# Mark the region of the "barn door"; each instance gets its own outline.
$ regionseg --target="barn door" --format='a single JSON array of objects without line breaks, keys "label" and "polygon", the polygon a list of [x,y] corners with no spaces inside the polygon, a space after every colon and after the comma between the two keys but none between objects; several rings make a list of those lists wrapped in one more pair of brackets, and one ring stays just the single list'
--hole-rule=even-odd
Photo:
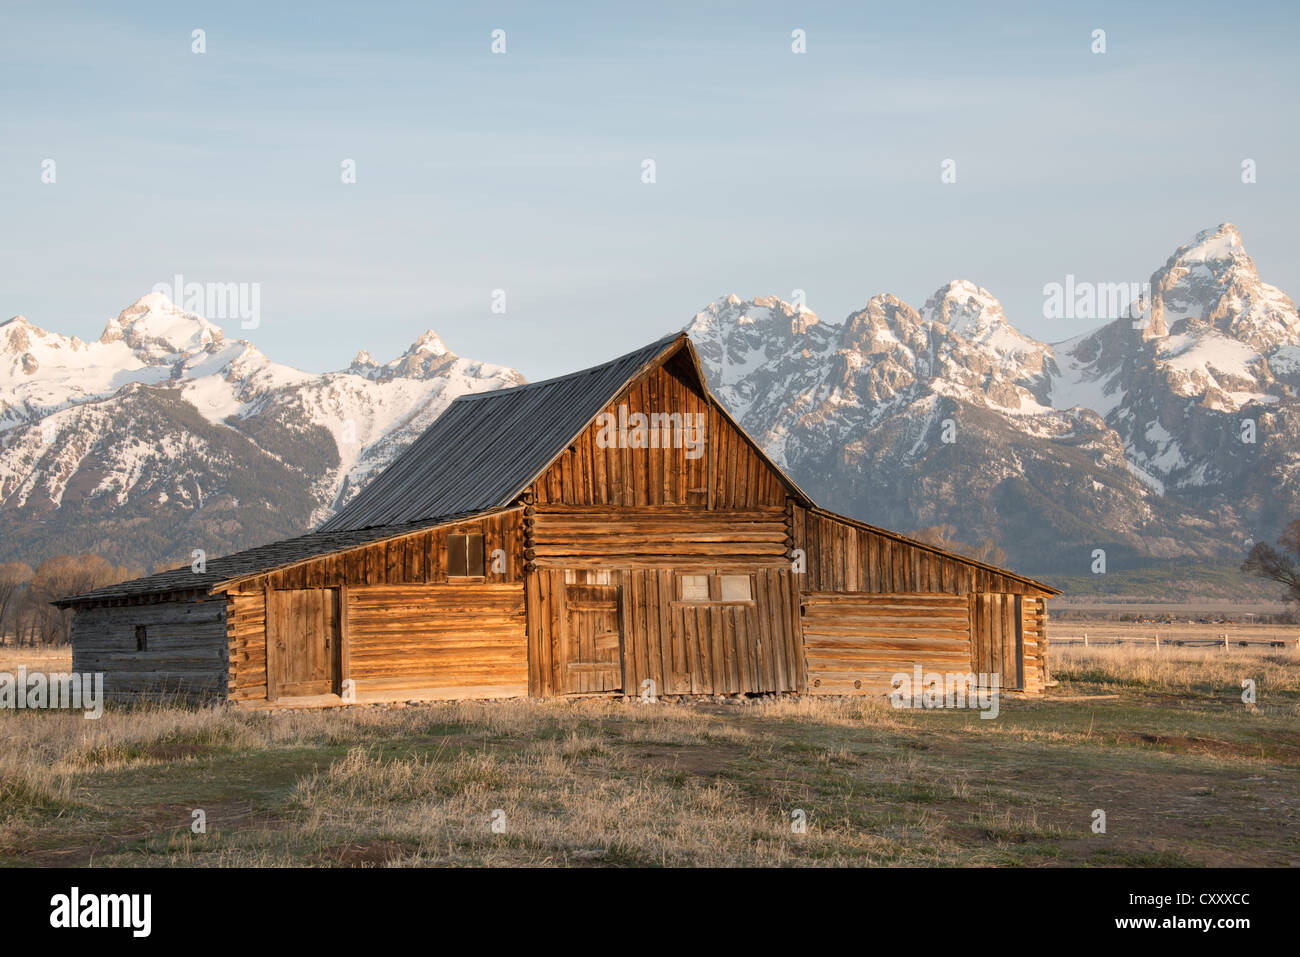
[{"label": "barn door", "polygon": [[1019,596],[1007,594],[978,593],[971,596],[971,648],[972,670],[978,673],[999,675],[1000,687],[1005,690],[1022,690],[1024,686],[1024,639]]},{"label": "barn door", "polygon": [[620,588],[616,585],[588,585],[566,584],[565,589],[566,618],[563,639],[564,660],[562,670],[563,692],[567,694],[618,691],[622,689],[622,634],[620,610]]},{"label": "barn door", "polygon": [[676,574],[676,597],[670,608],[673,647],[684,649],[681,657],[687,664],[687,674],[667,685],[667,693],[733,694],[794,690],[777,664],[779,633],[773,625],[762,627],[755,597],[762,597],[766,614],[771,614],[771,596],[756,592],[752,574],[710,574]]},{"label": "barn door", "polygon": [[301,589],[297,590],[268,590],[267,597],[268,698],[328,694],[337,690],[334,686],[335,671],[334,662],[339,640],[339,601],[337,589]]}]

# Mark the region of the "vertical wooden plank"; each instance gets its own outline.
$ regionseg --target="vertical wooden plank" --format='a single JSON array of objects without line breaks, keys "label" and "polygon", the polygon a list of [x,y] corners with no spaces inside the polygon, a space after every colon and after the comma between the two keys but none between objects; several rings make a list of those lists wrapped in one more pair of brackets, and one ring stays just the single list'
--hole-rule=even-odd
[{"label": "vertical wooden plank", "polygon": [[671,571],[665,570],[646,572],[656,578],[656,592],[659,600],[657,608],[658,626],[662,641],[670,645],[671,649],[668,666],[671,670],[673,690],[669,693],[677,694],[690,692],[689,685],[683,687],[678,675],[689,672],[685,642],[680,630],[673,627],[671,602],[673,598]]},{"label": "vertical wooden plank", "polygon": [[755,621],[755,631],[761,652],[760,659],[762,666],[761,681],[763,689],[777,692],[788,690],[785,686],[785,654],[780,615],[774,604],[772,593],[776,577],[780,573],[771,569],[763,569],[753,575]]},{"label": "vertical wooden plank", "polygon": [[704,681],[704,665],[701,659],[698,638],[694,626],[693,611],[679,604],[673,607],[673,627],[680,630],[687,655],[690,690],[692,694],[704,693],[707,686]]},{"label": "vertical wooden plank", "polygon": [[278,650],[275,646],[278,640],[278,631],[274,621],[278,616],[270,587],[263,589],[264,611],[264,629],[266,640],[267,678],[267,700],[272,701],[278,700],[278,680],[280,664]]},{"label": "vertical wooden plank", "polygon": [[728,693],[732,692],[731,660],[726,646],[720,606],[708,604],[703,610],[709,631],[715,681],[715,693]]},{"label": "vertical wooden plank", "polygon": [[978,673],[981,669],[980,662],[978,617],[979,619],[978,598],[974,592],[968,592],[966,596],[968,607],[968,624],[970,636],[971,662],[971,670]]},{"label": "vertical wooden plank", "polygon": [[727,638],[726,644],[731,646],[736,678],[734,689],[738,694],[754,690],[750,684],[750,673],[752,668],[749,637],[744,630],[744,618],[738,614],[738,606],[723,606],[721,613]]},{"label": "vertical wooden plank", "polygon": [[567,655],[565,648],[566,639],[564,622],[567,616],[565,611],[564,592],[565,586],[562,572],[555,570],[546,570],[548,595],[547,602],[547,629],[551,648],[552,684],[556,694],[564,694],[568,690],[564,677],[564,665]]},{"label": "vertical wooden plank", "polygon": [[662,579],[654,570],[645,570],[635,573],[643,577],[645,584],[647,626],[654,639],[654,643],[658,650],[658,657],[663,681],[661,693],[677,693],[676,674],[678,670],[676,666],[671,630],[664,628],[664,613],[670,597],[661,591]]},{"label": "vertical wooden plank", "polygon": [[724,469],[724,494],[722,506],[732,508],[743,507],[739,487],[740,479],[738,466],[740,453],[739,444],[733,430],[728,426],[723,427],[726,437],[726,453]]},{"label": "vertical wooden plank", "polygon": [[1015,614],[1017,606],[1013,595],[1005,594],[1000,596],[1001,601],[1002,621],[1001,625],[1004,644],[1004,687],[1020,690],[1024,687],[1020,677],[1023,670],[1018,652],[1023,647]]},{"label": "vertical wooden plank", "polygon": [[706,411],[707,474],[706,478],[707,496],[707,509],[711,511],[716,508],[717,456],[717,441],[715,423],[718,416],[711,402]]},{"label": "vertical wooden plank", "polygon": [[647,648],[643,622],[637,612],[636,599],[639,582],[635,571],[620,576],[618,595],[623,642],[623,659],[624,663],[622,679],[623,693],[627,695],[639,695],[641,682],[649,675],[646,665]]},{"label": "vertical wooden plank", "polygon": [[1047,625],[1047,612],[1045,600],[1038,597],[1035,601],[1035,608],[1038,626],[1040,656],[1042,663],[1042,678],[1045,690],[1051,682]]},{"label": "vertical wooden plank", "polygon": [[807,667],[804,641],[800,590],[793,576],[783,573],[778,576],[780,582],[782,605],[784,612],[788,667],[792,667],[790,678],[793,688],[802,694],[807,692]]},{"label": "vertical wooden plank", "polygon": [[525,576],[525,613],[527,646],[529,695],[534,698],[548,695],[544,674],[544,648],[540,612],[542,602],[539,584],[541,576],[536,569],[530,569]]},{"label": "vertical wooden plank", "polygon": [[1025,662],[1024,653],[1025,648],[1024,637],[1024,606],[1022,596],[1018,594],[1014,596],[1014,647],[1013,656],[1016,669],[1017,687],[1022,690],[1026,688]]},{"label": "vertical wooden plank", "polygon": [[351,630],[350,626],[351,610],[349,602],[349,588],[345,583],[337,590],[339,634],[336,676],[336,693],[341,693],[343,683],[351,678]]},{"label": "vertical wooden plank", "polygon": [[986,637],[986,652],[987,656],[985,670],[990,673],[1000,673],[1002,669],[999,636],[997,608],[995,597],[989,594],[982,594],[981,598],[984,615],[984,633]]}]

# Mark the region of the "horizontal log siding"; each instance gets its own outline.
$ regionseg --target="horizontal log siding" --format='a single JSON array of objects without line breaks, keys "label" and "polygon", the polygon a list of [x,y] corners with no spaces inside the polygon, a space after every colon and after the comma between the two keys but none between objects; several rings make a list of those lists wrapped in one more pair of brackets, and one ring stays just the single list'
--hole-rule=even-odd
[{"label": "horizontal log siding", "polygon": [[1041,598],[1023,597],[1021,601],[1021,614],[1024,642],[1025,690],[1030,693],[1044,693],[1048,679],[1047,670],[1047,650],[1045,602]]},{"label": "horizontal log siding", "polygon": [[263,700],[267,698],[266,607],[265,592],[260,590],[252,593],[231,593],[227,595],[227,633],[229,645],[229,697],[231,701],[252,700]]},{"label": "horizontal log siding", "polygon": [[705,442],[696,458],[689,458],[687,448],[602,448],[597,440],[601,430],[598,420],[588,427],[532,486],[538,505],[690,506],[701,510],[710,506],[710,473],[713,477],[712,508],[783,507],[788,492],[780,476],[764,462],[741,433],[710,405],[679,368],[660,368],[630,385],[602,411],[617,416],[622,405],[631,413],[705,414]]},{"label": "horizontal log siding", "polygon": [[[351,594],[379,586],[513,585],[512,593],[523,596],[524,566],[522,523],[523,509],[515,510],[336,553],[239,583],[227,598],[227,627],[230,699],[236,702],[267,699],[265,589],[338,588],[347,585]],[[447,534],[483,534],[486,581],[448,579],[446,567]],[[492,552],[497,549],[506,551],[506,569],[502,572],[492,571]],[[405,673],[392,675],[394,690],[399,692],[407,677]],[[377,676],[369,676],[369,688],[376,689]],[[358,623],[355,617],[348,623],[355,628]],[[355,607],[355,594],[348,604]]]},{"label": "horizontal log siding", "polygon": [[372,586],[349,588],[350,673],[359,694],[380,690],[437,690],[460,696],[476,694],[493,697],[527,694],[528,675],[524,585],[475,583],[420,586]]},{"label": "horizontal log siding", "polygon": [[[71,631],[73,672],[103,672],[105,696],[110,699],[179,697],[196,702],[221,700],[226,694],[228,675],[226,607],[224,596],[204,600],[172,601],[120,606],[96,606],[77,609]],[[136,626],[146,628],[147,651],[136,652]]]},{"label": "horizontal log siding", "polygon": [[808,669],[808,693],[813,694],[889,694],[895,673],[910,673],[918,663],[927,671],[969,673],[971,659],[968,602],[964,597],[939,594],[854,594],[834,592],[811,592],[803,597],[803,637]]},{"label": "horizontal log siding", "polygon": [[539,505],[535,510],[534,541],[529,557],[539,567],[586,568],[655,567],[680,568],[702,564],[744,570],[760,567],[789,568],[789,530],[784,509],[772,508],[712,512],[685,508],[559,508]]}]

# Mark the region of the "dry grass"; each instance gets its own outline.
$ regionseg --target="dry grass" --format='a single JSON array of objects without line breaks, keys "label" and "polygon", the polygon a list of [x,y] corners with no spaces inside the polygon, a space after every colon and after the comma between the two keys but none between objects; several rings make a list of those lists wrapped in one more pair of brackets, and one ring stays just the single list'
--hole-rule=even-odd
[{"label": "dry grass", "polygon": [[26,667],[30,670],[39,670],[51,672],[69,671],[71,667],[71,652],[69,647],[46,648],[40,647],[17,647],[8,645],[0,647],[0,671],[13,673],[20,667]]},{"label": "dry grass", "polygon": [[1300,695],[1300,653],[1293,649],[1231,649],[1164,647],[1158,650],[1149,645],[1121,645],[1103,646],[1057,645],[1051,648],[1052,676],[1113,690],[1132,687],[1172,694],[1188,694],[1228,688],[1242,689],[1242,682],[1249,678],[1255,682],[1258,695],[1263,697],[1275,694]]},{"label": "dry grass", "polygon": [[[821,698],[725,704],[703,702],[645,705],[604,700],[460,702],[406,708],[266,713],[162,707],[110,708],[99,721],[68,713],[0,712],[0,863],[147,865],[331,865],[506,864],[617,865],[1286,864],[1300,859],[1300,739],[1300,658],[1293,653],[1165,651],[1122,647],[1060,649],[1052,666],[1061,684],[1046,701],[1004,698],[1001,717],[985,722],[972,713],[895,711],[883,700]],[[1242,676],[1257,681],[1259,705],[1249,710],[1239,701]],[[1107,808],[1110,834],[1091,834],[1091,811]],[[207,813],[208,832],[194,835],[188,827],[195,807]],[[798,809],[807,815],[807,833],[794,833],[790,815]],[[16,658],[0,651],[0,670],[14,670]],[[497,811],[504,815],[504,832],[491,828]],[[1114,692],[1117,701],[1080,699]]]}]

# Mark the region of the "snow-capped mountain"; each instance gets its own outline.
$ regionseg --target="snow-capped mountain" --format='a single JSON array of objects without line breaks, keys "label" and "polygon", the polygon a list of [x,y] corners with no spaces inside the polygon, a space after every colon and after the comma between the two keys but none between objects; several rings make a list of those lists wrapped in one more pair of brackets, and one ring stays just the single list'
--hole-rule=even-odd
[{"label": "snow-capped mountain", "polygon": [[949,281],[918,309],[892,295],[879,294],[837,326],[776,299],[718,299],[689,324],[715,389],[759,440],[810,492],[838,509],[896,529],[951,523],[968,542],[991,538],[1006,548],[1014,564],[1041,569],[1087,570],[1093,547],[1106,547],[1112,564],[1142,557],[1238,557],[1247,538],[1273,537],[1300,503],[1300,322],[1291,299],[1260,280],[1235,227],[1228,223],[1197,235],[1151,277],[1149,293],[1128,316],[1055,346],[1016,331],[993,294],[969,281]]},{"label": "snow-capped mountain", "polygon": [[523,382],[515,370],[455,356],[434,332],[427,332],[399,357],[381,365],[362,351],[347,370],[317,375],[272,362],[246,340],[228,340],[218,326],[155,293],[145,296],[108,321],[102,337],[90,343],[43,330],[19,316],[0,325],[0,508],[7,526],[0,558],[33,561],[53,552],[95,550],[136,566],[185,560],[196,547],[214,555],[304,531],[347,500],[458,395]]},{"label": "snow-capped mountain", "polygon": [[[993,294],[971,281],[943,284],[919,309],[890,294],[877,294],[838,324],[824,322],[805,307],[770,298],[723,297],[699,312],[687,327],[719,398],[804,488],[829,507],[901,531],[950,523],[967,543],[991,539],[1008,552],[1010,565],[1038,573],[1086,571],[1101,547],[1112,569],[1154,558],[1240,559],[1246,539],[1271,540],[1300,510],[1300,319],[1289,297],[1261,280],[1236,228],[1226,223],[1177,248],[1127,315],[1065,343],[1044,343],[1018,332]],[[456,395],[523,382],[512,369],[458,357],[431,331],[387,363],[360,351],[347,369],[318,376],[272,362],[245,340],[228,340],[219,327],[154,293],[127,307],[91,344],[40,329],[19,316],[0,325],[0,560],[36,561],[48,553],[90,550],[132,565],[188,562],[195,547],[215,554],[303,532],[331,513],[428,426]]]}]

